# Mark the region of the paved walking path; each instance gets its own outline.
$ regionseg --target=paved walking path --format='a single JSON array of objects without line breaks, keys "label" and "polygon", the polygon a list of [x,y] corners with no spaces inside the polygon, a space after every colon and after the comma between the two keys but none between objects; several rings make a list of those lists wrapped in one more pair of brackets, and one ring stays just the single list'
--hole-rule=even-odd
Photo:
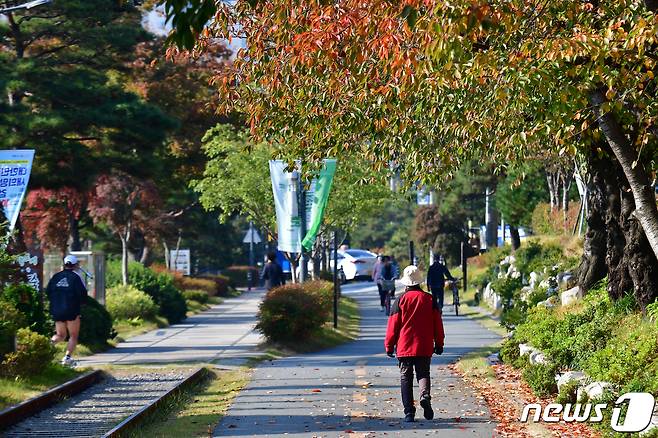
[{"label": "paved walking path", "polygon": [[359,300],[362,315],[360,338],[355,342],[323,352],[286,358],[261,364],[254,372],[252,381],[238,396],[225,416],[214,432],[214,436],[244,437],[249,436],[261,437],[282,435],[303,437],[414,436],[475,437],[491,437],[495,426],[491,420],[485,402],[446,366],[467,352],[491,344],[499,339],[498,335],[465,317],[455,317],[448,306],[445,307],[446,348],[443,356],[434,356],[432,368],[433,401],[436,417],[432,422],[424,420],[420,409],[415,423],[401,423],[403,415],[399,392],[399,374],[396,361],[383,354],[383,339],[385,331],[386,318],[379,310],[378,295],[372,283],[343,285],[343,293]]},{"label": "paved walking path", "polygon": [[134,337],[120,343],[117,347],[102,353],[79,359],[80,366],[86,366],[106,364],[149,364],[183,362],[208,362],[220,360],[228,363],[232,360],[240,360],[258,354],[257,346],[264,340],[254,329],[258,307],[264,294],[263,289],[243,293],[240,297],[227,299],[222,304],[216,305],[207,311],[190,317],[182,323]]}]

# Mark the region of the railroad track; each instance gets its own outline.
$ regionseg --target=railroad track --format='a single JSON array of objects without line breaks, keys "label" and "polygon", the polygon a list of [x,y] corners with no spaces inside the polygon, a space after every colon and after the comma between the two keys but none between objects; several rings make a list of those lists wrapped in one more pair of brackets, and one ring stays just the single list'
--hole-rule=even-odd
[{"label": "railroad track", "polygon": [[[16,423],[0,431],[0,436],[11,438],[38,437],[114,437],[123,436],[137,425],[148,414],[155,411],[171,397],[186,387],[200,380],[207,373],[203,367],[190,372],[181,370],[101,373],[97,372],[87,388],[61,401],[56,401],[57,395],[46,401],[36,398],[18,406],[18,410],[0,412],[0,424]],[[44,406],[53,403],[49,408]]]}]

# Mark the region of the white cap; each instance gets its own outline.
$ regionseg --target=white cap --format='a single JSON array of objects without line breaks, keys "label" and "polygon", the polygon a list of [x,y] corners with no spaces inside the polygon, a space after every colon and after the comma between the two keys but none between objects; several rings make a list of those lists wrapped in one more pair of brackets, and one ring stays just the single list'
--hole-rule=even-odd
[{"label": "white cap", "polygon": [[76,256],[74,255],[68,254],[64,259],[64,264],[67,265],[74,265],[78,263],[78,260]]},{"label": "white cap", "polygon": [[402,277],[400,281],[404,286],[412,286],[421,284],[423,280],[423,276],[421,271],[419,270],[417,266],[413,265],[409,265],[404,269]]}]

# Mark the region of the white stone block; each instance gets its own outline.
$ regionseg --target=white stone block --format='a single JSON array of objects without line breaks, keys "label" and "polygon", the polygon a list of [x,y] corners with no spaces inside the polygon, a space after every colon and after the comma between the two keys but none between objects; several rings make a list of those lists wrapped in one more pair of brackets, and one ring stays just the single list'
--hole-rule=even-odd
[{"label": "white stone block", "polygon": [[533,347],[528,344],[522,343],[524,344],[519,344],[519,352],[520,356],[522,356],[529,355],[535,352],[539,352],[540,351]]},{"label": "white stone block", "polygon": [[565,306],[570,305],[578,301],[579,297],[580,299],[580,294],[579,287],[575,287],[566,291],[561,294],[561,302],[562,306]]},{"label": "white stone block", "polygon": [[572,381],[584,382],[587,378],[586,374],[581,371],[568,371],[558,375],[557,381],[558,391],[564,385]]},{"label": "white stone block", "polygon": [[584,392],[590,400],[594,400],[601,397],[604,394],[605,390],[611,388],[612,384],[608,382],[593,382],[583,388],[579,388],[577,396],[579,400]]},{"label": "white stone block", "polygon": [[529,358],[529,362],[531,365],[544,364],[548,364],[549,362],[548,358],[541,352],[539,351],[535,351],[531,353],[530,354]]}]

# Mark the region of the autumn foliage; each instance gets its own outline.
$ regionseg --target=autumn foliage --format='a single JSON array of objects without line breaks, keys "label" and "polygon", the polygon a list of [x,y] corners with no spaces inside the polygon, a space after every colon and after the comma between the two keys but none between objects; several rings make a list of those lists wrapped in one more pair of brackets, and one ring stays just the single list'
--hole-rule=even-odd
[{"label": "autumn foliage", "polygon": [[79,220],[84,211],[86,204],[86,195],[74,188],[68,187],[57,189],[47,189],[43,188],[29,191],[26,200],[26,206],[20,216],[26,243],[32,247],[40,246],[43,250],[52,250],[65,253],[74,225],[74,221]]}]

